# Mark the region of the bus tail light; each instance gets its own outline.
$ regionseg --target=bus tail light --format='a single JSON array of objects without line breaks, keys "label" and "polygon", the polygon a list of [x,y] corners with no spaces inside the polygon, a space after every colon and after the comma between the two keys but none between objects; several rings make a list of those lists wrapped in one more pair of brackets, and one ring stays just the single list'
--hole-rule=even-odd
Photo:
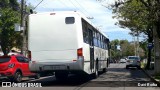
[{"label": "bus tail light", "polygon": [[81,48],[77,49],[77,56],[83,56],[83,50],[84,49]]},{"label": "bus tail light", "polygon": [[83,61],[84,59],[83,53],[83,49],[82,48],[78,48],[80,49],[77,49],[77,59],[78,61],[81,60]]}]

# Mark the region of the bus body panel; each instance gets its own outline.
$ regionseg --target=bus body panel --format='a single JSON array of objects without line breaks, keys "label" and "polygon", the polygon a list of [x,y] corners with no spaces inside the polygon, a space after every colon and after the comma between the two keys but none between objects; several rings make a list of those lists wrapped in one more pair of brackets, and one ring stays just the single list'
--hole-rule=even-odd
[{"label": "bus body panel", "polygon": [[[107,49],[103,49],[99,47],[95,46],[91,46],[90,44],[84,42],[84,35],[83,31],[82,18],[87,22],[87,25],[90,30],[95,29],[89,21],[83,16],[76,12],[65,12],[61,11],[63,12],[42,13],[38,14],[33,14],[29,16],[29,21],[28,42],[28,50],[31,52],[32,60],[29,65],[31,71],[33,72],[54,71],[68,71],[72,72],[73,71],[78,71],[76,72],[82,71],[88,74],[90,74],[95,73],[95,69],[96,61],[98,61],[98,69],[101,70],[105,68],[106,68],[107,64],[108,55],[108,51]],[[74,23],[65,24],[67,23],[65,21],[66,17],[67,17],[71,17],[75,19]],[[80,58],[77,54],[77,50],[79,49],[82,48],[83,54]],[[93,53],[94,57],[91,63],[91,59],[91,55],[90,57],[91,52],[91,48],[95,49]],[[96,32],[98,32],[105,37],[104,34],[103,34],[98,31]],[[90,64],[94,64],[93,66]],[[93,35],[92,38],[93,40]]]},{"label": "bus body panel", "polygon": [[[30,70],[34,72],[39,71],[41,67],[44,71],[47,66],[51,66],[50,68],[48,67],[48,71],[56,65],[63,66],[65,66],[59,69],[66,70],[66,67],[69,66],[69,70],[70,69],[74,70],[79,69],[74,66],[77,65],[82,66],[82,64],[75,64],[75,62],[72,60],[77,60],[77,49],[82,47],[82,43],[83,41],[81,27],[79,23],[75,23],[78,22],[81,22],[77,20],[82,20],[76,16],[78,15],[76,15],[68,14],[64,15],[60,13],[55,13],[55,15],[51,15],[50,13],[47,13],[43,14],[34,14],[29,16],[29,27],[28,50],[30,50],[32,55],[32,61],[34,61],[37,63],[30,63]],[[73,17],[75,18],[75,22],[74,24],[66,24],[65,22],[65,18],[67,17]],[[82,62],[77,61],[76,63],[81,63]],[[52,69],[53,71],[55,70],[53,69]]]},{"label": "bus body panel", "polygon": [[93,47],[95,48],[95,52],[94,53],[95,59],[98,59],[99,63],[98,61],[98,66],[100,67],[98,67],[100,70],[106,68],[107,64],[107,60],[109,56],[108,55],[108,51],[104,49],[97,47]]},{"label": "bus body panel", "polygon": [[84,71],[88,73],[89,74],[91,74],[92,73],[90,69],[90,53],[89,44],[83,43],[83,49],[84,63]]}]

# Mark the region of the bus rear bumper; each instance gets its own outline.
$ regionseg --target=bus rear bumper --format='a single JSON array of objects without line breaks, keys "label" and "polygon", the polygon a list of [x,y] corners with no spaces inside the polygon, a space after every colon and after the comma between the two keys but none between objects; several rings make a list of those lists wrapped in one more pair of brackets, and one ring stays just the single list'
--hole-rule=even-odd
[{"label": "bus rear bumper", "polygon": [[46,72],[53,71],[51,72],[58,71],[72,71],[79,70],[83,70],[83,63],[79,61],[74,61],[76,62],[73,61],[69,61],[71,62],[44,62],[46,63],[42,62],[38,62],[34,63],[30,62],[29,64],[29,68],[31,72]]}]

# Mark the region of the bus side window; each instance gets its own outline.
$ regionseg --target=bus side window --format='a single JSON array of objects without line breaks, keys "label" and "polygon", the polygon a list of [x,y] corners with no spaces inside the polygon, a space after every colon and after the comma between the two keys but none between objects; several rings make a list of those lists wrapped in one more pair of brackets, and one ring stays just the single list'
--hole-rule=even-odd
[{"label": "bus side window", "polygon": [[110,49],[109,48],[109,39],[106,38],[105,40],[106,46],[106,50]]},{"label": "bus side window", "polygon": [[83,38],[84,42],[88,44],[89,42],[89,37],[87,28],[87,24],[82,20],[82,26],[83,34]]},{"label": "bus side window", "polygon": [[107,38],[103,38],[104,48],[105,49],[107,49],[107,42],[105,42],[105,39]]},{"label": "bus side window", "polygon": [[89,40],[88,34],[89,33],[85,30],[84,29],[83,34],[84,42],[88,44],[89,43],[88,40],[89,42],[88,38]]},{"label": "bus side window", "polygon": [[97,40],[98,38],[98,47],[102,48],[101,47],[101,43],[100,38],[100,33],[96,33],[98,34]]},{"label": "bus side window", "polygon": [[94,42],[94,46],[98,46],[97,41],[97,35],[95,34],[97,34],[95,30],[94,33],[93,37],[94,41],[92,42]]}]

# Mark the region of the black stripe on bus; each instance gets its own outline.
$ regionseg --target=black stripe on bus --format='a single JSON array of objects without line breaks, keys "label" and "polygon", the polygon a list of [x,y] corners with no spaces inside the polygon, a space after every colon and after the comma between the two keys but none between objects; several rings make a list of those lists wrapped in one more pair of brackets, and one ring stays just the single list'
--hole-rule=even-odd
[{"label": "black stripe on bus", "polygon": [[[97,60],[100,61],[108,61],[106,60]],[[83,61],[86,62],[91,62],[89,61]],[[95,59],[95,61],[96,61],[96,60]]]}]

